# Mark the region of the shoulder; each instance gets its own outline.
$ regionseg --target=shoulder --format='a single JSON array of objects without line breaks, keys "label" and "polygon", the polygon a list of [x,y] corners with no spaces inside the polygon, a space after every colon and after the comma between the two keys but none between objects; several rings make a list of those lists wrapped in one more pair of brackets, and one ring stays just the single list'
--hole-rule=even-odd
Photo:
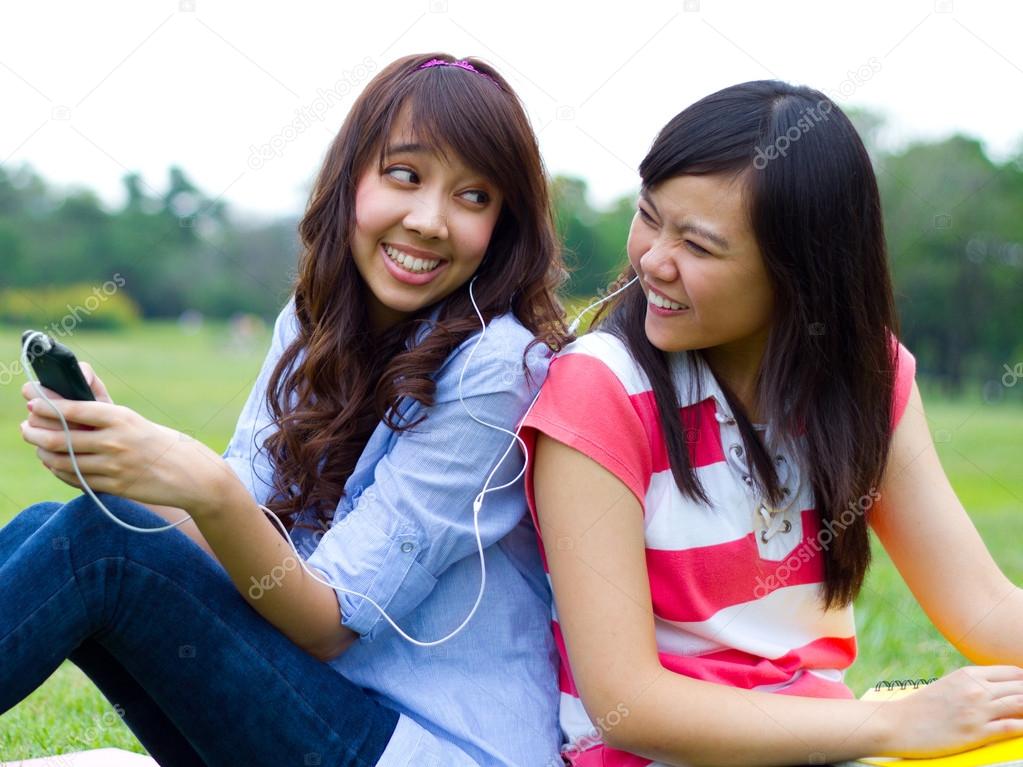
[{"label": "shoulder", "polygon": [[546,344],[536,338],[511,312],[494,317],[485,328],[472,334],[451,352],[437,371],[438,387],[448,384],[457,384],[460,378],[467,392],[471,388],[478,393],[482,390],[496,391],[516,389],[525,385],[534,392],[545,380],[553,354]]},{"label": "shoulder", "polygon": [[905,345],[896,338],[892,337],[892,344],[895,350],[896,366],[896,378],[902,378],[907,376],[911,377],[915,376],[916,365],[916,361],[914,356]]},{"label": "shoulder", "polygon": [[298,319],[296,314],[295,301],[295,297],[293,293],[280,311],[274,322],[273,332],[272,336],[274,344],[281,347],[285,346],[292,340],[297,337],[299,332]]},{"label": "shoulder", "polygon": [[600,378],[613,377],[630,396],[650,390],[649,379],[634,358],[623,340],[611,333],[599,330],[588,333],[569,344],[557,357],[551,368],[552,378],[557,368],[559,380],[596,377]]},{"label": "shoulder", "polygon": [[610,333],[594,330],[568,345],[551,363],[549,374],[534,408],[525,418],[523,433],[528,452],[532,453],[540,433],[577,451],[598,463],[627,485],[641,502],[652,470],[651,439],[647,432],[649,387],[646,377],[621,340]]},{"label": "shoulder", "polygon": [[893,335],[891,340],[895,359],[895,376],[892,403],[892,428],[898,425],[907,407],[912,391],[916,370],[916,360],[910,351]]},{"label": "shoulder", "polygon": [[495,351],[506,350],[522,352],[534,339],[534,334],[513,315],[509,312],[494,317],[485,328],[469,337],[459,348],[463,348],[480,340],[481,336],[480,351],[485,349]]},{"label": "shoulder", "polygon": [[641,431],[638,416],[650,394],[650,385],[647,377],[622,340],[613,334],[601,331],[593,331],[572,342],[553,359],[535,411],[538,418],[570,424],[576,429],[595,429],[600,424],[613,424],[619,435]]}]

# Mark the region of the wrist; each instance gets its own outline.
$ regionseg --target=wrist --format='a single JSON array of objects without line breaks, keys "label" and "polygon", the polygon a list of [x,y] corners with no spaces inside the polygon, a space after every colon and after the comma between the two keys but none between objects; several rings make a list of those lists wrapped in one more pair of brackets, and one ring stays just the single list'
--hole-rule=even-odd
[{"label": "wrist", "polygon": [[901,721],[901,709],[896,701],[883,701],[874,703],[875,708],[870,715],[869,722],[871,726],[870,742],[872,751],[868,756],[892,756],[898,752],[897,742],[898,734],[904,730]]},{"label": "wrist", "polygon": [[251,500],[247,491],[224,458],[198,442],[191,443],[200,454],[194,455],[191,464],[194,468],[203,467],[188,483],[190,497],[185,507],[193,518],[207,518],[219,513],[224,507],[239,504],[242,492],[245,498]]}]

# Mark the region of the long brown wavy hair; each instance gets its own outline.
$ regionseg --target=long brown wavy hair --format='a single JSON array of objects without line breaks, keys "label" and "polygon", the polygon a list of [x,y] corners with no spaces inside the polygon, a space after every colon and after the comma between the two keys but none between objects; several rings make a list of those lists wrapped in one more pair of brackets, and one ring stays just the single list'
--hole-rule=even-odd
[{"label": "long brown wavy hair", "polygon": [[[839,521],[846,508],[862,509],[862,500],[875,498],[888,459],[896,363],[894,337],[898,330],[878,189],[868,153],[850,120],[822,92],[777,81],[755,81],[732,86],[705,97],[674,117],[660,132],[639,168],[644,190],[682,174],[749,174],[749,217],[775,296],[775,314],[757,383],[758,410],[769,415],[779,434],[793,437],[805,432],[807,464],[820,521],[837,523],[834,542],[824,552],[823,606],[847,605],[859,592],[870,562],[868,515],[860,512],[850,526]],[[645,337],[646,297],[639,282],[618,296],[594,323],[622,339],[650,381],[665,436],[672,473],[679,491],[693,499],[708,500],[691,463],[668,356]],[[737,422],[759,489],[772,502],[780,502],[782,493],[775,466],[738,398],[719,380]],[[621,285],[635,275],[629,264],[615,285]],[[698,350],[684,352],[688,363],[695,366]]]},{"label": "long brown wavy hair", "polygon": [[[267,505],[288,528],[326,529],[369,437],[381,419],[398,432],[418,424],[397,422],[397,404],[406,396],[429,408],[434,402],[435,384],[431,376],[458,345],[481,328],[465,283],[442,300],[437,320],[417,346],[414,341],[436,304],[423,308],[396,326],[378,333],[370,326],[365,282],[357,270],[351,249],[357,181],[373,161],[382,167],[386,140],[400,115],[407,115],[417,141],[444,155],[453,153],[503,191],[504,201],[472,291],[485,322],[508,311],[555,352],[567,341],[563,310],[555,295],[567,277],[553,221],[547,179],[535,137],[518,97],[494,69],[478,59],[467,59],[483,75],[452,66],[419,67],[432,59],[455,61],[449,54],[433,53],[399,58],[376,75],[356,100],[329,149],[298,230],[302,246],[293,292],[299,333],[280,358],[267,385],[267,405],[278,429],[263,443],[273,470],[274,493]],[[317,525],[308,525],[299,517],[305,512],[314,512]]]}]

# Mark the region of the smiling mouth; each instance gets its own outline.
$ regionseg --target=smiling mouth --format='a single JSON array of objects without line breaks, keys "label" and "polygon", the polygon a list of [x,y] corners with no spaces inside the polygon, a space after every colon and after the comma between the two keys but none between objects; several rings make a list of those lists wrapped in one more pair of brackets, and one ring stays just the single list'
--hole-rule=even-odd
[{"label": "smiling mouth", "polygon": [[411,273],[421,274],[433,271],[443,262],[439,259],[423,259],[412,256],[388,244],[384,244],[383,249],[388,258],[405,270]]},{"label": "smiling mouth", "polygon": [[668,300],[660,295],[651,290],[648,290],[647,294],[648,302],[662,308],[677,311],[684,310],[690,308],[689,306]]}]

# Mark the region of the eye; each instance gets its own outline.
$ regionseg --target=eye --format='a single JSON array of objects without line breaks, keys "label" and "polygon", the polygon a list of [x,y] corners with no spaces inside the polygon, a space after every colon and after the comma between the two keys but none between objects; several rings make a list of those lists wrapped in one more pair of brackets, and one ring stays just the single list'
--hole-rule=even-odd
[{"label": "eye", "polygon": [[651,226],[656,226],[656,222],[653,218],[642,206],[638,206],[638,213],[642,221],[647,224]]},{"label": "eye", "polygon": [[690,240],[685,240],[685,244],[695,253],[698,255],[710,255],[710,251],[707,250],[698,244]]},{"label": "eye", "polygon": [[490,195],[486,192],[482,190],[470,190],[463,193],[461,196],[478,205],[484,205],[490,201]]},{"label": "eye", "polygon": [[414,184],[419,182],[419,178],[415,171],[405,167],[393,167],[388,169],[384,172],[390,176],[401,182]]}]

